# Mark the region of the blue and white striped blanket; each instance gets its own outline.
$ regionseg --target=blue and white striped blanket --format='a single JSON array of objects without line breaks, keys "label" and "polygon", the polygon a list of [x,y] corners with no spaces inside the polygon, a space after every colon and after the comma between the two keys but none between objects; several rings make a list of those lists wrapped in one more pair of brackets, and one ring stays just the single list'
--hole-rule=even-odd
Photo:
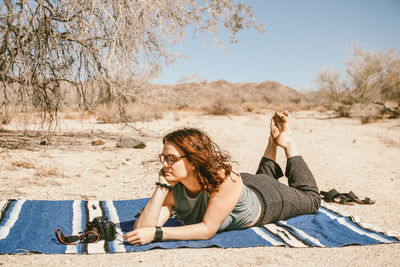
[{"label": "blue and white striped blanket", "polygon": [[[66,253],[81,254],[107,253],[118,253],[148,250],[154,248],[161,248],[168,249],[184,247],[198,248],[207,247],[237,248],[244,247],[270,246],[309,247],[338,247],[352,245],[365,245],[400,242],[400,238],[392,233],[377,231],[351,216],[343,216],[325,205],[316,214],[299,216],[285,221],[280,221],[275,224],[268,224],[262,227],[253,227],[248,229],[218,233],[211,240],[197,241],[179,241],[155,242],[142,246],[133,246],[123,242],[122,235],[132,230],[135,216],[140,209],[144,207],[148,199],[127,200],[119,201],[45,201],[17,199],[19,200],[0,200],[0,254],[25,253],[62,254]],[[58,227],[67,235],[76,235],[84,230],[86,222],[104,214],[117,225],[118,238],[111,242],[100,241],[92,244],[65,245],[58,242],[55,235],[55,231]],[[171,226],[180,224],[176,219],[170,219],[166,224]]]}]

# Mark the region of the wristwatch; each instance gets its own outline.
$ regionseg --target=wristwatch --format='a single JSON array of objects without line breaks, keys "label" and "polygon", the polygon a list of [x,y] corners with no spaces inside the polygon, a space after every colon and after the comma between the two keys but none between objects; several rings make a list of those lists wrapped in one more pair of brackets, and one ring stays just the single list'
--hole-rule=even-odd
[{"label": "wristwatch", "polygon": [[163,232],[161,227],[157,226],[156,227],[155,237],[154,241],[162,241],[163,236]]}]

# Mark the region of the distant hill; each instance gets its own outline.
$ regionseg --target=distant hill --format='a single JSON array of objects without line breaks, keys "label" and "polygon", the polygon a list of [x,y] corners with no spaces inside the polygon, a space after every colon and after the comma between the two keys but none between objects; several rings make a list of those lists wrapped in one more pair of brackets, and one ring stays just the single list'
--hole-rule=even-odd
[{"label": "distant hill", "polygon": [[[145,104],[159,109],[164,108],[192,108],[196,109],[211,105],[217,106],[225,104],[232,107],[239,107],[244,103],[248,103],[251,107],[255,107],[251,103],[258,102],[262,104],[269,103],[285,103],[296,104],[300,102],[304,99],[304,95],[297,91],[289,87],[273,81],[266,81],[261,83],[249,82],[232,83],[221,79],[216,81],[196,83],[181,83],[174,85],[137,84],[133,81],[123,83],[132,101],[138,104]],[[62,83],[61,88],[63,99],[63,106],[73,109],[77,109],[78,105],[76,101],[81,98],[76,89],[68,83]],[[94,82],[91,88],[87,89],[85,97],[89,103],[93,103],[107,97],[106,87]],[[7,97],[7,101],[10,103],[18,104],[18,97],[17,90],[9,89]],[[5,97],[0,90],[0,103],[4,103]]]},{"label": "distant hill", "polygon": [[189,83],[173,85],[152,85],[152,95],[168,99],[169,104],[173,104],[170,101],[175,97],[178,105],[184,105],[203,104],[212,102],[215,100],[220,100],[233,103],[256,102],[268,102],[272,103],[281,102],[291,102],[296,103],[300,102],[303,97],[301,93],[289,87],[273,81],[266,81],[261,83],[247,82],[232,83],[221,79],[213,82],[195,83]]}]

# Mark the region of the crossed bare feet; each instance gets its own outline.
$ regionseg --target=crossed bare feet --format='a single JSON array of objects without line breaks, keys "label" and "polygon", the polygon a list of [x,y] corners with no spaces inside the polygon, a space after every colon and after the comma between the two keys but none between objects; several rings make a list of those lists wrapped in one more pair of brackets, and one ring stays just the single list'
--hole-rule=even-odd
[{"label": "crossed bare feet", "polygon": [[293,142],[290,129],[289,127],[288,118],[289,115],[287,111],[283,111],[285,112],[276,112],[274,116],[271,118],[270,127],[270,134],[274,142],[279,146],[284,148],[288,146]]},{"label": "crossed bare feet", "polygon": [[273,160],[276,160],[276,154],[277,146],[282,147],[285,151],[286,157],[289,158],[295,156],[299,154],[294,143],[289,125],[289,113],[286,111],[282,112],[276,112],[271,119],[270,126],[270,136],[268,144],[264,154],[264,156]]}]

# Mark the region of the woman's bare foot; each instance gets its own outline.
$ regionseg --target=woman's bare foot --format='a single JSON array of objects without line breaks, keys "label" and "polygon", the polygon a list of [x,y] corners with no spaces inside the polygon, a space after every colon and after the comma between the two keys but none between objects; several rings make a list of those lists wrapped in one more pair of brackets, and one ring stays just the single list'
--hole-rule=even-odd
[{"label": "woman's bare foot", "polygon": [[284,148],[287,159],[288,158],[299,154],[295,146],[291,133],[289,126],[288,117],[289,115],[287,111],[282,112],[276,112],[274,116],[272,117],[270,127],[271,138],[276,145]]},{"label": "woman's bare foot", "polygon": [[271,132],[271,136],[274,142],[279,146],[284,148],[287,147],[292,140],[291,132],[288,123],[288,115],[289,115],[287,111],[283,111],[285,112],[276,112],[274,116],[271,119],[270,128]]}]

